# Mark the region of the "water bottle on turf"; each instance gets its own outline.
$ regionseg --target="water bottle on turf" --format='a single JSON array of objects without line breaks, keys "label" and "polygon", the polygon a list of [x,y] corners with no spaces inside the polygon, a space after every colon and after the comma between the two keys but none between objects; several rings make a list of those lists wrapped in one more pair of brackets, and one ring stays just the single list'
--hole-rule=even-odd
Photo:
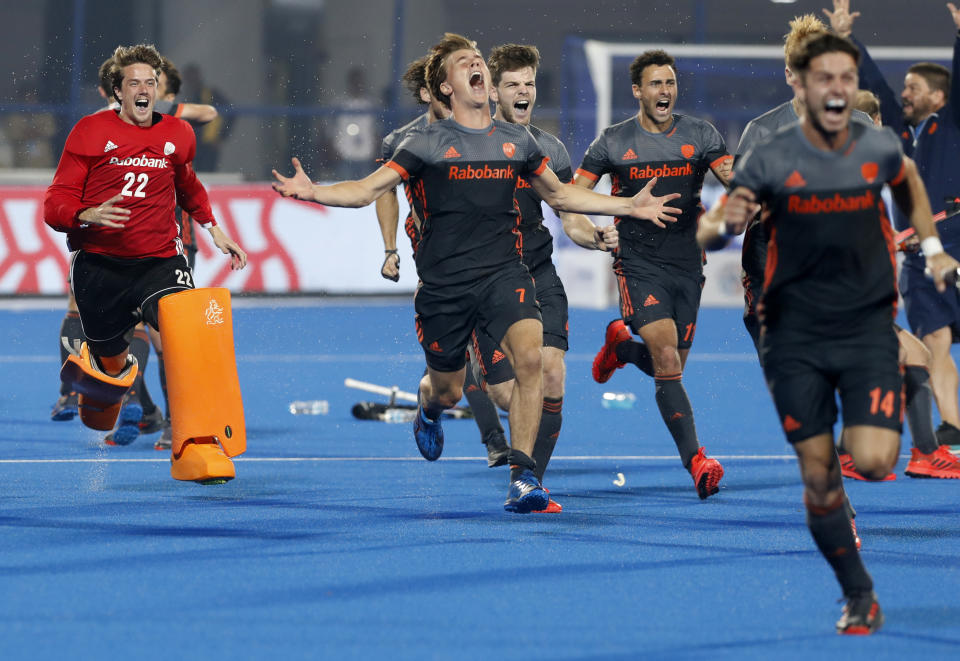
[{"label": "water bottle on turf", "polygon": [[327,400],[316,400],[302,401],[298,400],[290,403],[288,408],[291,414],[298,415],[326,415],[329,411],[329,405]]},{"label": "water bottle on turf", "polygon": [[413,421],[417,414],[417,409],[395,408],[388,408],[383,415],[383,421],[389,423],[409,423]]},{"label": "water bottle on turf", "polygon": [[617,410],[631,409],[635,406],[636,398],[633,393],[625,392],[604,392],[602,396],[602,406],[606,409],[619,409]]}]

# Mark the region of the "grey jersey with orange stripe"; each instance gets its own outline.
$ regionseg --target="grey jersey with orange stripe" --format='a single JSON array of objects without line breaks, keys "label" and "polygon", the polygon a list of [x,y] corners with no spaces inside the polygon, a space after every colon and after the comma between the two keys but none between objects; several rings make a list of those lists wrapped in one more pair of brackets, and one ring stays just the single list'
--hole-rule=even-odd
[{"label": "grey jersey with orange stripe", "polygon": [[[784,103],[751,120],[747,125],[741,137],[735,157],[738,162],[754,145],[770,138],[778,130],[800,120],[791,100]],[[766,259],[767,237],[762,224],[758,221],[752,221],[744,235],[742,257],[742,266],[745,277],[745,286],[758,287],[762,285]],[[867,114],[857,110],[852,110],[852,118],[868,123],[873,123]]]},{"label": "grey jersey with orange stripe", "polygon": [[[522,176],[517,183],[516,199],[521,217],[520,227],[522,238],[523,261],[532,272],[539,266],[551,260],[553,249],[553,238],[549,230],[543,225],[542,198]],[[567,150],[557,137],[535,126],[529,124],[528,128],[542,151],[549,158],[548,166],[557,176],[561,183],[569,183],[573,179],[571,162]]]},{"label": "grey jersey with orange stripe", "polygon": [[469,129],[450,119],[435,122],[406,136],[386,165],[400,174],[410,188],[415,209],[421,221],[421,239],[416,258],[418,275],[425,284],[440,286],[470,283],[498,271],[503,266],[520,260],[519,216],[514,198],[518,177],[540,175],[547,167],[547,159],[526,127],[495,120],[485,129]]},{"label": "grey jersey with orange stripe", "polygon": [[[412,132],[423,128],[429,125],[429,113],[424,113],[405,125],[390,132],[382,141],[380,156],[376,162],[382,165],[389,161],[399,144]],[[413,215],[413,208],[411,192],[408,187],[404,185],[404,189],[410,210],[404,222],[404,230],[410,240],[414,258],[417,251],[420,238],[420,229]]]},{"label": "grey jersey with orange stripe", "polygon": [[848,144],[838,151],[822,151],[809,143],[799,122],[784,128],[749,151],[736,166],[733,184],[752,190],[771,212],[765,224],[769,235],[762,315],[768,332],[825,336],[848,336],[867,330],[881,320],[890,323],[896,302],[895,255],[891,226],[880,194],[884,183],[901,181],[905,160],[898,140],[892,132],[853,119]]},{"label": "grey jersey with orange stripe", "polygon": [[636,116],[606,129],[593,141],[576,173],[594,181],[607,173],[611,174],[613,195],[629,197],[640,191],[653,176],[659,177],[652,191],[656,196],[679,192],[682,196],[670,204],[683,210],[676,223],[667,223],[665,228],[660,228],[648,221],[628,217],[616,218],[620,239],[619,257],[628,262],[635,259],[675,265],[692,270],[701,269],[702,253],[696,242],[697,221],[703,209],[700,203],[700,194],[704,178],[709,169],[729,157],[724,141],[715,127],[703,120],[674,113],[672,129],[663,133],[651,133],[642,128]]},{"label": "grey jersey with orange stripe", "polygon": [[429,124],[428,117],[428,113],[424,113],[403,126],[392,131],[382,140],[380,156],[377,160],[377,163],[383,164],[390,160],[399,144],[413,131],[424,128]]}]

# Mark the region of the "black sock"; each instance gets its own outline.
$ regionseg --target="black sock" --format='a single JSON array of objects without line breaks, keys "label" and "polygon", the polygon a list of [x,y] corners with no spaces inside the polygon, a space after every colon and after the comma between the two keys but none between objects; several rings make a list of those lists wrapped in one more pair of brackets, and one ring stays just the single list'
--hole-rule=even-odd
[{"label": "black sock", "polygon": [[[59,336],[59,344],[60,364],[65,363],[70,353],[67,349],[64,343],[79,350],[79,343],[85,340],[79,315],[77,312],[72,312],[68,311],[63,319],[60,330]],[[60,395],[65,395],[69,394],[69,388],[67,384],[61,383],[60,390]]]},{"label": "black sock", "polygon": [[672,375],[665,375],[655,379],[656,387],[656,401],[662,417],[675,442],[683,465],[689,469],[690,462],[699,449],[692,408],[679,373]]},{"label": "black sock", "polygon": [[504,430],[501,424],[496,406],[476,381],[472,370],[467,368],[464,387],[464,394],[474,415],[475,421],[484,442],[493,434],[504,435]]},{"label": "black sock", "polygon": [[163,352],[161,351],[156,351],[160,383],[165,405],[165,418],[170,419],[170,410],[167,385]]},{"label": "black sock", "polygon": [[844,505],[848,515],[851,520],[855,519],[857,514],[855,509],[850,501],[848,496],[844,490],[843,499],[844,497]]},{"label": "black sock", "polygon": [[535,475],[542,482],[545,471],[556,445],[562,423],[562,408],[563,398],[548,398],[544,397],[541,420],[534,448],[533,458],[536,464]]},{"label": "black sock", "polygon": [[807,523],[811,533],[820,551],[833,569],[845,596],[868,592],[873,589],[873,582],[862,561],[856,546],[850,524],[850,519],[843,504],[843,499],[838,497],[834,504],[828,507],[818,507],[807,504]]},{"label": "black sock", "polygon": [[[147,407],[143,397],[146,390],[144,379],[149,358],[150,350],[150,343],[146,332],[138,329],[134,333],[133,337],[130,344],[130,351],[138,361],[138,373],[130,392],[143,407],[146,413]],[[146,398],[149,400],[149,393]]]},{"label": "black sock", "polygon": [[621,362],[634,364],[642,371],[651,377],[655,376],[652,357],[648,348],[645,343],[634,340],[631,340],[620,343],[616,348],[616,356]]},{"label": "black sock", "polygon": [[510,480],[512,482],[519,478],[523,471],[528,469],[532,471],[536,472],[536,461],[521,451],[511,448],[508,457],[508,463],[510,466]]},{"label": "black sock", "polygon": [[940,446],[933,427],[932,414],[933,393],[929,381],[929,372],[924,366],[906,365],[904,377],[906,401],[906,415],[914,446],[923,454],[931,454]]}]

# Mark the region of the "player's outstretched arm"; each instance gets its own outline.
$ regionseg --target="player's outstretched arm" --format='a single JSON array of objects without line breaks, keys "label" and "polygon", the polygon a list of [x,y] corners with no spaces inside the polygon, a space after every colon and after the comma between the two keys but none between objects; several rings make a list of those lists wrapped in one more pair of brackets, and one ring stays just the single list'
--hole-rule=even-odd
[{"label": "player's outstretched arm", "polygon": [[559,218],[561,219],[564,231],[570,239],[582,247],[588,249],[605,251],[609,252],[617,249],[619,245],[619,236],[615,225],[611,224],[603,227],[595,225],[586,215],[574,213],[559,212]]},{"label": "player's outstretched arm", "polygon": [[562,211],[617,216],[627,216],[649,220],[660,227],[665,227],[664,222],[676,222],[676,215],[682,213],[681,209],[669,206],[669,202],[680,197],[677,193],[661,196],[654,196],[651,192],[653,186],[656,182],[656,178],[651,179],[643,189],[631,198],[610,196],[596,193],[576,184],[568,185],[562,184],[553,172],[545,168],[540,175],[531,177],[531,184],[544,201],[557,211]]},{"label": "player's outstretched arm", "polygon": [[396,241],[399,218],[399,207],[396,188],[393,188],[376,199],[375,209],[384,245],[385,258],[381,268],[381,277],[395,282],[399,281],[399,258]]},{"label": "player's outstretched arm", "polygon": [[926,259],[927,271],[933,279],[937,289],[942,292],[946,287],[946,279],[954,276],[960,265],[954,258],[944,251],[933,222],[931,208],[926,190],[915,163],[912,159],[904,156],[903,176],[899,177],[898,181],[890,183],[891,192],[895,201],[905,215],[909,216],[911,223],[915,230]]},{"label": "player's outstretched arm", "polygon": [[214,106],[205,104],[183,103],[181,106],[181,111],[180,118],[185,120],[203,124],[211,122],[218,116],[218,112]]},{"label": "player's outstretched arm", "polygon": [[828,17],[832,30],[838,35],[842,37],[847,37],[851,36],[853,23],[856,18],[860,16],[860,12],[850,12],[850,0],[833,0],[834,12],[823,9],[824,14]]},{"label": "player's outstretched arm", "polygon": [[390,189],[395,187],[401,183],[401,176],[389,168],[383,167],[359,181],[347,181],[325,186],[313,184],[303,169],[299,160],[295,156],[292,160],[295,174],[291,177],[285,177],[275,170],[271,171],[277,180],[273,184],[273,189],[283,196],[335,207],[357,208],[369,205]]},{"label": "player's outstretched arm", "polygon": [[247,255],[237,243],[233,240],[218,226],[207,227],[216,247],[223,253],[231,256],[231,270],[239,270],[244,268],[247,263]]}]

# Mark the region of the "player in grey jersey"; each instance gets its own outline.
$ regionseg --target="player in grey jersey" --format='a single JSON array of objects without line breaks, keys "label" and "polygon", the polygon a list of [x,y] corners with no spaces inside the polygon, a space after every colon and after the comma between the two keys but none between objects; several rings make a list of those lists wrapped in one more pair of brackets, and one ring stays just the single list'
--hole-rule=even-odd
[{"label": "player in grey jersey", "polygon": [[845,441],[865,477],[881,479],[896,461],[899,447],[901,386],[895,337],[890,323],[896,308],[892,233],[880,195],[883,184],[889,181],[895,198],[922,238],[931,272],[939,290],[945,289],[944,276],[958,266],[943,250],[934,230],[927,196],[914,163],[903,155],[894,134],[849,119],[857,88],[859,51],[850,41],[828,33],[811,36],[788,61],[797,78],[795,88],[803,106],[800,123],[783,129],[748,153],[736,167],[734,189],[725,207],[725,222],[740,231],[753,216],[758,201],[770,212],[765,221],[770,236],[761,335],[764,371],[784,432],[799,458],[809,531],[840,582],[846,604],[836,627],[841,634],[871,634],[884,622],[872,583],[855,545],[843,499],[842,481],[831,430],[837,418],[836,394],[842,402]]},{"label": "player in grey jersey", "polygon": [[667,205],[678,195],[651,196],[653,182],[632,198],[615,198],[563,185],[546,165],[538,147],[527,130],[491,119],[489,100],[490,73],[482,56],[469,39],[448,34],[433,52],[426,74],[432,94],[451,107],[453,116],[407,138],[389,163],[363,179],[326,186],[314,185],[295,158],[293,178],[275,172],[274,188],[283,196],[332,206],[363,207],[404,180],[414,185],[420,218],[428,224],[416,261],[422,283],[417,292],[418,331],[429,368],[418,389],[421,404],[413,428],[419,451],[428,459],[438,459],[444,442],[439,413],[460,401],[465,372],[465,351],[469,335],[478,323],[486,323],[507,353],[516,377],[510,415],[510,485],[505,510],[524,513],[545,508],[549,500],[534,472],[533,449],[542,406],[542,325],[535,307],[533,284],[517,252],[510,262],[504,241],[516,224],[513,196],[518,175],[528,175],[531,184],[553,208],[576,212],[641,217],[663,226],[680,210]]},{"label": "player in grey jersey", "polygon": [[[619,287],[621,317],[608,324],[603,345],[595,358],[591,374],[598,383],[605,383],[617,369],[629,362],[654,378],[656,403],[685,469],[690,473],[701,500],[717,493],[724,470],[718,461],[707,456],[697,437],[693,410],[681,378],[694,337],[704,279],[702,270],[703,254],[696,241],[696,227],[703,210],[699,196],[706,173],[711,170],[724,185],[728,180],[732,160],[717,129],[704,120],[673,112],[677,97],[677,76],[672,56],[656,49],[639,55],[630,66],[633,94],[640,108],[635,116],[605,129],[589,148],[576,174],[576,185],[592,188],[603,174],[610,174],[614,195],[631,195],[652,178],[659,178],[657,190],[681,193],[683,211],[676,224],[661,228],[637,218],[617,217],[620,245],[612,263]],[[643,341],[631,340],[631,328]]]},{"label": "player in grey jersey", "polygon": [[[537,476],[542,480],[561,431],[565,375],[565,353],[568,349],[568,321],[566,293],[552,260],[553,238],[544,223],[540,197],[527,181],[520,179],[515,194],[520,220],[523,260],[534,279],[543,325],[543,408],[534,448]],[[491,97],[496,106],[494,118],[527,127],[549,160],[548,166],[564,184],[572,180],[571,162],[566,149],[556,137],[530,123],[536,100],[536,74],[541,60],[536,46],[508,44],[493,48],[488,61],[493,86]],[[482,372],[488,394],[502,409],[509,410],[514,384],[512,371],[507,361],[499,360],[500,348],[482,329],[477,329],[470,363]],[[585,215],[560,212],[565,233],[582,248],[611,251],[618,246],[618,235],[614,225],[598,227]],[[562,506],[552,498],[545,512],[561,512]]]}]

